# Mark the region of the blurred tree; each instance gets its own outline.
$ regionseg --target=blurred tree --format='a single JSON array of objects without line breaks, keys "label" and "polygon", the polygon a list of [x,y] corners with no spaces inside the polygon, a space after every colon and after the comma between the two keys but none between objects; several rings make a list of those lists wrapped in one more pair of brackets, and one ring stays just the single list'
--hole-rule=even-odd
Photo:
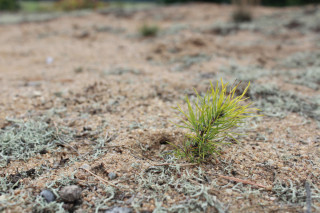
[{"label": "blurred tree", "polygon": [[[260,0],[261,4],[265,6],[291,6],[298,5],[315,4],[320,3],[320,0]],[[223,3],[228,4],[232,2],[232,0],[158,0],[158,2],[163,3],[177,3],[196,2],[206,2]]]},{"label": "blurred tree", "polygon": [[59,0],[57,3],[57,7],[63,10],[70,11],[70,10],[85,9],[91,9],[96,7],[98,3],[98,0]]},{"label": "blurred tree", "polygon": [[19,4],[18,0],[0,0],[0,10],[3,11],[15,11],[19,9],[20,7],[19,8]]}]

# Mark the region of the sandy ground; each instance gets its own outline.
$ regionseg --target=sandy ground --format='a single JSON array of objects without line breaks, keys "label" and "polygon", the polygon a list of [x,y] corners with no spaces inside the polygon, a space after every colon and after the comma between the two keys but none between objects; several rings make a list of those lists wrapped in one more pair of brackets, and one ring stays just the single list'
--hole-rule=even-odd
[{"label": "sandy ground", "polygon": [[[20,186],[0,192],[0,210],[5,212],[38,211],[56,212],[60,203],[66,211],[88,212],[104,211],[113,207],[127,207],[134,212],[240,212],[283,212],[320,211],[320,164],[319,107],[319,80],[312,89],[307,83],[295,83],[294,79],[302,79],[309,69],[316,69],[319,58],[308,57],[309,63],[302,57],[302,66],[291,67],[284,63],[288,57],[297,53],[312,54],[320,50],[319,26],[319,9],[313,7],[284,9],[260,8],[253,9],[254,23],[234,25],[230,20],[233,7],[208,4],[192,4],[183,6],[159,7],[137,12],[94,13],[77,17],[62,17],[43,22],[20,23],[0,26],[0,126],[3,130],[12,124],[7,118],[24,120],[50,118],[49,124],[57,128],[66,126],[74,132],[72,142],[42,154],[37,154],[27,160],[13,160],[0,169],[0,176],[12,182],[12,177],[34,168],[37,175],[18,177]],[[268,99],[268,93],[256,93],[252,97],[265,116],[250,120],[237,131],[247,134],[236,143],[222,147],[222,155],[198,166],[183,166],[184,160],[174,161],[160,155],[173,148],[165,142],[177,144],[182,142],[184,131],[173,125],[178,114],[172,107],[182,103],[185,95],[193,96],[193,88],[200,92],[205,92],[211,81],[215,82],[221,78],[231,81],[236,78],[245,81],[250,80],[255,86],[274,84],[284,97],[289,92],[314,102],[303,102],[313,106],[313,111],[302,109],[302,105],[298,105],[298,111],[288,108],[289,103],[285,101],[270,114],[263,102]],[[60,197],[51,207],[36,198],[44,188],[59,192],[60,188],[71,183],[78,185],[82,188],[81,199],[72,204],[63,203]],[[160,29],[158,36],[150,38],[141,38],[138,28],[145,23],[158,25]],[[117,186],[110,189],[107,183],[99,181],[91,174],[79,168],[84,165],[105,180],[112,171],[119,177],[109,181]],[[146,181],[159,181],[160,175],[168,175],[176,185],[155,182],[156,187]],[[95,148],[100,138],[105,141],[101,147]],[[266,188],[244,183],[239,180],[262,185]],[[153,167],[164,169],[156,172],[147,168]],[[158,166],[170,162],[174,166]],[[272,109],[276,102],[268,101]],[[311,194],[307,192],[307,182],[311,189]],[[234,72],[223,72],[234,67]],[[200,190],[191,193],[190,189]]]}]

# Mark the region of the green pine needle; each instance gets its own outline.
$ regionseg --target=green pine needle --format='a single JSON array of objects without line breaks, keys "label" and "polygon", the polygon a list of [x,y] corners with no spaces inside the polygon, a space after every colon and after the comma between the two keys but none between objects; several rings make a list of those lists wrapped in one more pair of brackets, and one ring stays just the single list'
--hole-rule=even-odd
[{"label": "green pine needle", "polygon": [[203,162],[210,156],[214,156],[219,153],[218,147],[223,144],[225,144],[226,139],[231,138],[235,140],[234,135],[238,135],[230,130],[235,127],[236,127],[243,122],[245,118],[257,116],[253,113],[259,109],[251,108],[250,109],[251,103],[244,105],[243,102],[248,99],[244,97],[250,85],[250,81],[241,95],[237,96],[236,93],[239,83],[232,88],[228,89],[228,84],[224,84],[221,79],[221,86],[219,86],[218,80],[215,89],[212,83],[210,88],[204,97],[201,96],[195,91],[197,98],[192,104],[187,96],[185,100],[188,108],[188,111],[183,111],[180,105],[176,108],[182,115],[181,120],[184,125],[176,125],[179,127],[188,129],[191,131],[186,135],[186,139],[182,147],[175,146],[176,150],[175,151],[176,156],[182,158],[186,158],[190,161],[195,162]]}]

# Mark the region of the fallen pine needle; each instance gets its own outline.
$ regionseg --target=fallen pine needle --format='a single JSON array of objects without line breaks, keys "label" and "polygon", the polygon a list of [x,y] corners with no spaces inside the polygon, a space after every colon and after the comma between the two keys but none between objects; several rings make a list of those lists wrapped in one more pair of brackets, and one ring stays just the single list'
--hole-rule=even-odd
[{"label": "fallen pine needle", "polygon": [[218,177],[233,181],[238,182],[245,184],[247,184],[262,188],[265,188],[267,190],[272,190],[272,187],[270,187],[259,184],[253,182],[248,180],[245,180],[237,178],[231,177],[220,175],[218,175]]},{"label": "fallen pine needle", "polygon": [[155,167],[160,166],[171,166],[171,165],[183,167],[192,166],[198,165],[198,163],[193,163],[181,164],[165,163],[159,163],[157,164],[153,164],[146,169],[145,168],[145,172],[146,172]]},{"label": "fallen pine needle", "polygon": [[89,170],[85,168],[81,167],[79,168],[82,169],[89,173],[101,181],[108,184],[109,185],[113,186],[119,189],[119,187],[112,183],[106,180],[95,174]]},{"label": "fallen pine needle", "polygon": [[198,163],[193,163],[179,164],[165,163],[162,163],[158,164],[154,164],[151,166],[167,166],[174,165],[182,167],[193,166],[198,165]]},{"label": "fallen pine needle", "polygon": [[[78,150],[72,146],[66,144],[66,143],[61,142],[57,143],[59,144],[70,149],[74,150],[78,156],[82,155],[78,152]],[[56,123],[54,121],[53,124],[55,128],[57,136],[60,141],[64,141],[59,137],[59,130]]]},{"label": "fallen pine needle", "polygon": [[108,145],[110,146],[105,146],[102,148],[111,148],[122,147],[127,148],[126,145]]},{"label": "fallen pine needle", "polygon": [[306,196],[306,211],[304,212],[309,213],[313,212],[312,211],[312,205],[311,192],[310,185],[308,181],[305,182]]}]

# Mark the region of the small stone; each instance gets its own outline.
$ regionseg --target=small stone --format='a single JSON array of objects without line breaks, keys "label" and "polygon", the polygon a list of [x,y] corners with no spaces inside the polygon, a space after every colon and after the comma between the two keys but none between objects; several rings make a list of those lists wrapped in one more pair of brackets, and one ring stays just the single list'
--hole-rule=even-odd
[{"label": "small stone", "polygon": [[71,186],[66,186],[61,189],[59,195],[60,193],[60,196],[63,201],[71,203],[76,201],[80,199],[81,197],[81,193],[82,191],[80,187],[76,185],[69,185]]},{"label": "small stone", "polygon": [[274,161],[270,159],[267,161],[270,166],[273,166],[274,165]]},{"label": "small stone", "polygon": [[64,203],[62,207],[69,212],[70,212],[71,208],[72,210],[75,204],[71,203]]},{"label": "small stone", "polygon": [[126,207],[113,207],[113,208],[106,210],[105,213],[131,213],[134,211],[130,208]]},{"label": "small stone", "polygon": [[40,91],[33,91],[32,98],[33,96],[33,98],[42,96],[42,92]]},{"label": "small stone", "polygon": [[117,174],[112,172],[111,171],[108,175],[109,180],[113,180],[117,178]]},{"label": "small stone", "polygon": [[47,65],[49,65],[53,63],[54,59],[51,57],[47,57],[46,60]]},{"label": "small stone", "polygon": [[54,194],[49,190],[42,190],[40,194],[40,196],[41,196],[49,203],[55,201],[55,199],[56,199]]}]

